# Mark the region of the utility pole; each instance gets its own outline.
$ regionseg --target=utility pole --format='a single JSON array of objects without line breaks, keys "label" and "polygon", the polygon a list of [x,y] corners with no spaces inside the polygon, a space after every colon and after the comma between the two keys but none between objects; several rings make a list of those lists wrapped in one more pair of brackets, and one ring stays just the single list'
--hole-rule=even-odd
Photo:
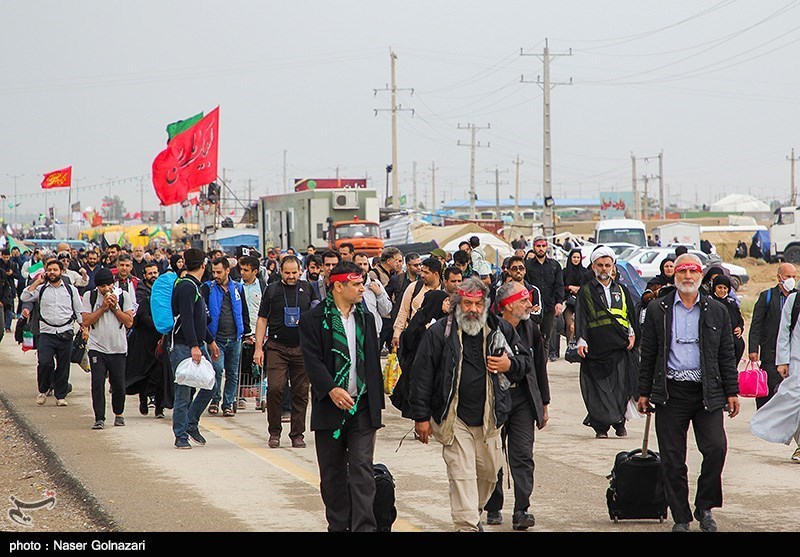
[{"label": "utility pole", "polygon": [[[550,79],[550,61],[553,56],[571,56],[572,52],[556,54],[550,53],[548,40],[545,38],[545,45],[542,55],[532,54],[543,60],[543,74],[535,82],[543,89],[543,192],[544,216],[543,220],[545,236],[551,237],[555,234],[554,202],[552,188],[551,140],[550,105],[550,90],[556,86],[564,84],[571,85],[572,79],[564,83],[552,83]],[[520,56],[529,55],[520,48]],[[526,82],[523,75],[520,82]]]},{"label": "utility pole", "polygon": [[414,211],[417,211],[419,206],[418,204],[417,191],[417,183],[416,179],[417,173],[417,162],[413,160],[412,165],[412,193],[413,207]]},{"label": "utility pole", "polygon": [[648,175],[643,175],[644,191],[643,209],[644,219],[646,220],[648,217],[648,208],[649,210],[648,203]]},{"label": "utility pole", "polygon": [[435,166],[435,162],[433,160],[430,168],[431,172],[431,206],[427,209],[435,214],[437,208],[436,191],[436,187],[435,172],[439,168]]},{"label": "utility pole", "polygon": [[[494,169],[495,180],[494,181],[496,197],[495,214],[495,219],[500,219],[500,185],[501,183],[499,177],[502,171],[499,171],[499,166]],[[506,169],[502,173],[508,172]],[[503,182],[503,184],[507,184],[507,182]]]},{"label": "utility pole", "polygon": [[[375,116],[380,111],[390,110],[391,114],[392,156],[392,207],[398,209],[400,206],[398,183],[397,141],[397,112],[405,110],[410,110],[414,114],[414,109],[404,109],[401,105],[397,104],[397,91],[410,90],[412,96],[415,89],[398,89],[396,82],[396,64],[397,56],[390,47],[391,75],[391,86],[387,85],[382,91],[391,91],[391,109],[375,109]],[[378,89],[374,89],[374,95],[377,95]]]},{"label": "utility pole", "polygon": [[632,189],[634,201],[634,210],[635,218],[641,220],[641,210],[640,199],[638,193],[637,183],[636,164],[636,159],[635,155],[631,152],[632,172]]},{"label": "utility pole", "polygon": [[658,176],[659,182],[659,217],[662,221],[666,218],[665,209],[666,209],[665,204],[664,180],[663,175],[663,148],[659,153],[658,157],[659,161],[659,172]]},{"label": "utility pole", "polygon": [[[475,199],[476,195],[475,186],[475,173],[476,151],[477,147],[484,147],[480,143],[476,141],[476,137],[477,131],[485,129],[490,129],[490,124],[488,124],[484,127],[480,127],[473,124],[469,124],[462,126],[459,122],[458,129],[469,129],[471,133],[471,141],[470,145],[471,149],[470,178],[470,188],[469,192],[470,202],[470,219],[475,220]],[[458,146],[468,146],[460,141],[456,142]],[[486,143],[485,147],[490,147],[490,143]]]},{"label": "utility pole", "polygon": [[287,162],[287,151],[285,148],[283,151],[283,186],[282,190],[284,194],[288,192],[288,178],[287,169],[288,171]]},{"label": "utility pole", "polygon": [[[249,207],[253,204],[252,197],[252,180],[250,177],[248,180],[248,207]],[[286,184],[286,179],[284,176],[284,181]]]},{"label": "utility pole", "polygon": [[795,162],[800,159],[795,158],[795,151],[793,147],[791,150],[791,156],[786,158],[791,162],[790,169],[791,167],[790,180],[790,206],[796,206],[797,200],[795,180]]},{"label": "utility pole", "polygon": [[521,161],[519,155],[517,155],[516,160],[512,162],[516,165],[515,180],[515,195],[514,216],[514,220],[518,219],[520,190],[520,165],[524,163],[524,161]]},{"label": "utility pole", "polygon": [[[141,176],[139,179],[140,199],[140,212],[142,220],[144,220],[144,180]],[[72,211],[70,206],[70,215],[71,217]]]},{"label": "utility pole", "polygon": [[24,174],[17,175],[5,174],[14,180],[14,223],[18,223],[17,216],[17,207],[18,203],[17,192],[17,182],[18,178],[24,177]]}]

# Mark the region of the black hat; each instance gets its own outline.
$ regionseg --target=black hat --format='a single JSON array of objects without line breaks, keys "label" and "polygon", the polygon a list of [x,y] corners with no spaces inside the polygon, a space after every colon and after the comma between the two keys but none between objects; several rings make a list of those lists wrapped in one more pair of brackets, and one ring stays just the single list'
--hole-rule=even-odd
[{"label": "black hat", "polygon": [[100,286],[113,284],[114,280],[114,277],[110,269],[102,268],[97,271],[95,275],[94,280],[96,286]]}]

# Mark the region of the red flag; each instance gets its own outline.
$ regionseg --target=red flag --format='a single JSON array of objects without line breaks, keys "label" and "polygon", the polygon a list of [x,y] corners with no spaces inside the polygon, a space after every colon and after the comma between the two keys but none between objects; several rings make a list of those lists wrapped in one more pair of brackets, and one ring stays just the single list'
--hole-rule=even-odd
[{"label": "red flag", "polygon": [[201,186],[208,184],[217,177],[219,113],[219,106],[191,128],[173,137],[168,144],[167,148],[158,155],[153,162],[153,185],[162,205],[170,205],[184,201],[189,192],[199,191]]},{"label": "red flag", "polygon": [[96,213],[93,217],[91,223],[91,227],[96,227],[101,226],[103,222],[102,217],[100,214]]},{"label": "red flag", "polygon": [[70,165],[69,167],[44,174],[44,178],[40,186],[45,189],[64,187],[71,187],[71,180],[72,168]]}]

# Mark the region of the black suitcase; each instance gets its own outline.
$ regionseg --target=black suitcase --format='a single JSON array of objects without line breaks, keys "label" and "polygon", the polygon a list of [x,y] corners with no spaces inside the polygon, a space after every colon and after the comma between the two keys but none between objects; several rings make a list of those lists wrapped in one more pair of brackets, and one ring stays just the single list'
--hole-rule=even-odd
[{"label": "black suitcase", "polygon": [[621,519],[657,519],[661,522],[667,518],[667,504],[660,455],[656,452],[648,450],[649,431],[652,414],[648,411],[642,448],[631,451],[624,451],[617,454],[611,473],[608,477],[610,485],[607,491],[607,503],[610,518],[616,523]]},{"label": "black suitcase", "polygon": [[374,474],[376,486],[376,490],[373,508],[378,532],[390,532],[393,524],[397,517],[395,493],[395,482],[391,473],[384,464],[374,463]]}]

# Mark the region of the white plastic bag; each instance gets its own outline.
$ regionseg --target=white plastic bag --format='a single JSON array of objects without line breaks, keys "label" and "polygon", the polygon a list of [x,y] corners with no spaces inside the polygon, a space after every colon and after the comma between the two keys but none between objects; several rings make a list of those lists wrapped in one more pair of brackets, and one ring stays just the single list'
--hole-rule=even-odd
[{"label": "white plastic bag", "polygon": [[645,418],[647,414],[642,414],[638,411],[637,402],[633,399],[629,399],[627,405],[625,414],[625,418],[630,421],[631,420]]},{"label": "white plastic bag", "polygon": [[212,363],[204,357],[202,357],[199,364],[194,362],[191,357],[180,362],[177,367],[175,373],[175,382],[178,384],[201,389],[210,390],[214,388],[215,382],[215,374]]}]

